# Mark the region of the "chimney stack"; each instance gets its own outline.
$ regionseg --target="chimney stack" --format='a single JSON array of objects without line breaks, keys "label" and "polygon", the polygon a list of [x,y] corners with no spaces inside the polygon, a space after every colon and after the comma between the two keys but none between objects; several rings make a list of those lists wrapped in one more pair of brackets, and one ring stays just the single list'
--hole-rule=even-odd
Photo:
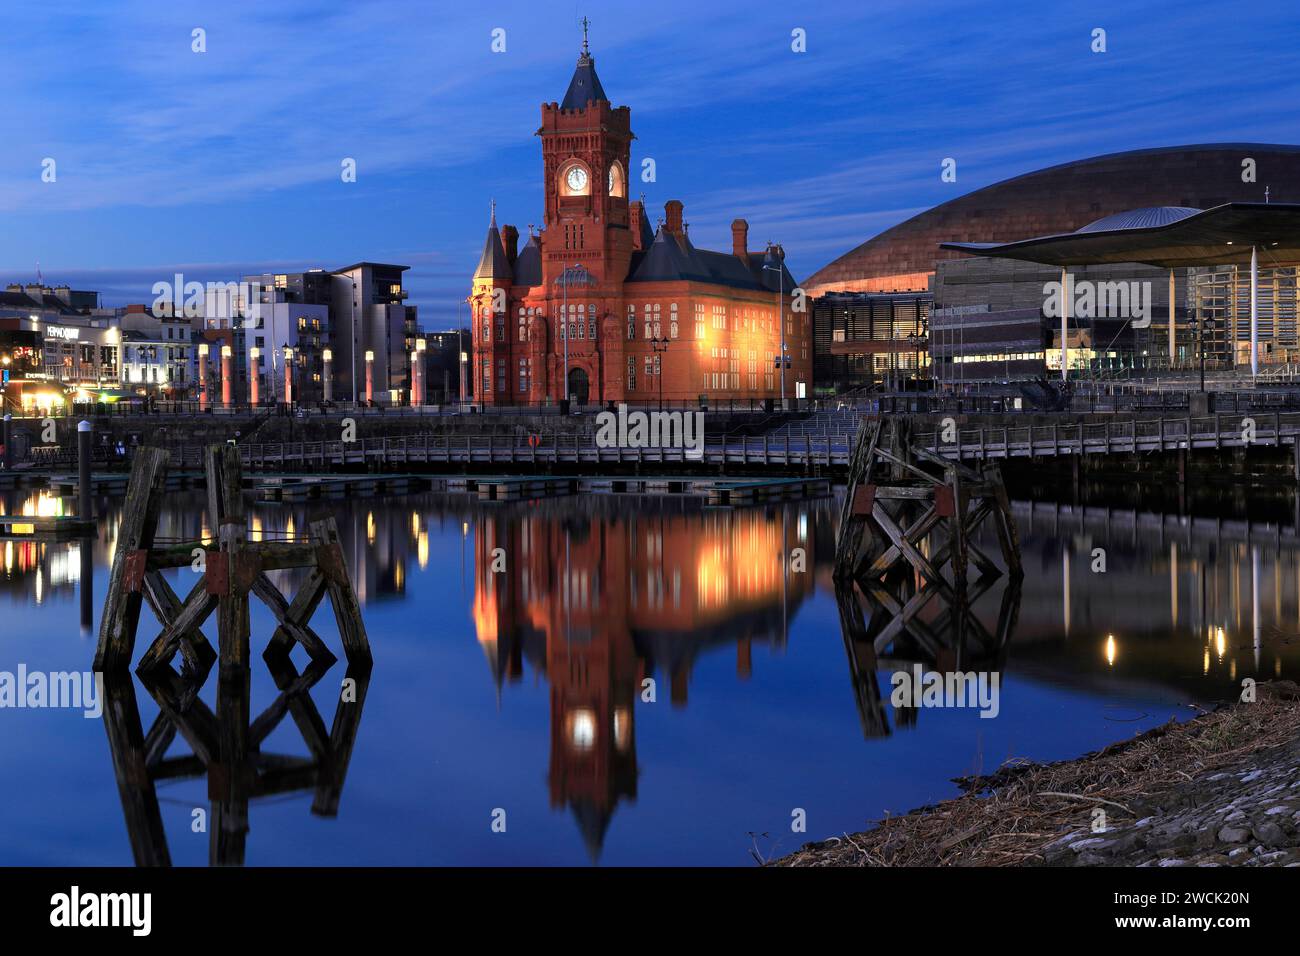
[{"label": "chimney stack", "polygon": [[515,266],[518,249],[518,232],[517,228],[511,225],[504,225],[501,229],[501,235],[507,260],[513,274]]},{"label": "chimney stack", "polygon": [[642,250],[641,235],[641,225],[644,214],[644,207],[640,200],[629,202],[629,230],[631,234],[634,251]]},{"label": "chimney stack", "polygon": [[731,226],[733,245],[733,254],[742,259],[747,259],[747,241],[748,225],[746,220],[740,218],[733,220]]},{"label": "chimney stack", "polygon": [[683,203],[678,200],[669,200],[665,205],[665,219],[664,228],[672,235],[680,237],[683,233]]}]

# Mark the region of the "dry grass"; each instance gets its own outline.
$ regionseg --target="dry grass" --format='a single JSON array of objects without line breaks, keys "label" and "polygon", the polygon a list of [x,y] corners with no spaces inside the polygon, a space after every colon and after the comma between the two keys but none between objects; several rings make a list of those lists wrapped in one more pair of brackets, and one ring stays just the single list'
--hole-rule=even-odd
[{"label": "dry grass", "polygon": [[1196,775],[1231,765],[1251,754],[1289,742],[1300,735],[1300,687],[1286,680],[1258,685],[1258,701],[1250,704],[1235,704],[1180,724],[1172,722],[1075,760],[1044,765],[1012,760],[990,776],[961,782],[970,789],[966,795],[898,817],[887,818],[868,831],[811,844],[770,864],[778,866],[999,866],[1030,865],[1043,862],[1042,848],[1067,832],[1088,827],[1092,808],[1102,806],[1115,825],[1134,820],[1134,807],[1143,800],[1186,783]]}]

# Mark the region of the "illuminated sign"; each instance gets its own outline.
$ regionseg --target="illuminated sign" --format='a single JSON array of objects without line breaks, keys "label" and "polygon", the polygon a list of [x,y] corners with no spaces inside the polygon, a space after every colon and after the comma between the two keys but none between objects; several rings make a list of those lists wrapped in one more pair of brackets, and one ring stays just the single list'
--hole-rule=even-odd
[{"label": "illuminated sign", "polygon": [[75,340],[79,338],[80,329],[73,327],[66,327],[50,325],[46,327],[48,335],[52,337],[68,340]]}]

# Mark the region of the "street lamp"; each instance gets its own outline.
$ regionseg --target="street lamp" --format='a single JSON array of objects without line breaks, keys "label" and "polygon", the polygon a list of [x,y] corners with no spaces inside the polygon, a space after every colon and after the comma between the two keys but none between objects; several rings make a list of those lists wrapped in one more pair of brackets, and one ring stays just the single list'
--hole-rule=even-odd
[{"label": "street lamp", "polygon": [[[789,358],[786,354],[786,347],[783,312],[784,296],[784,265],[783,256],[777,260],[777,265],[766,264],[762,267],[764,271],[774,271],[778,273],[779,286],[778,314],[780,337],[780,351],[777,361],[780,371],[780,391],[781,407],[784,412],[786,405],[785,371],[789,366]],[[779,245],[774,248],[780,249]],[[769,250],[773,247],[769,246]]]},{"label": "street lamp", "polygon": [[1212,334],[1214,326],[1214,319],[1205,319],[1198,323],[1198,338],[1200,365],[1200,390],[1203,394],[1206,390],[1205,385],[1205,362],[1206,358],[1205,339],[1205,332],[1208,327]]},{"label": "street lamp", "polygon": [[[670,340],[667,338],[653,338],[649,339],[652,350],[652,352],[658,354],[667,352]],[[663,375],[665,363],[661,361],[658,364],[657,374],[659,389],[659,411],[663,411]]]}]

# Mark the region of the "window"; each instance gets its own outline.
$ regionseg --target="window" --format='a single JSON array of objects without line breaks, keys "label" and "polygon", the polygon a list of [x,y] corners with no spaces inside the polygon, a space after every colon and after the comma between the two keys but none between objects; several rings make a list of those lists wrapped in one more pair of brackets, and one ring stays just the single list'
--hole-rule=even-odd
[{"label": "window", "polygon": [[507,381],[506,376],[505,359],[498,359],[497,366],[497,389],[501,392],[505,392]]},{"label": "window", "polygon": [[589,339],[594,340],[597,338],[597,331],[596,308],[595,304],[588,304],[588,313]]},{"label": "window", "polygon": [[524,396],[528,390],[528,358],[519,358],[519,393]]},{"label": "window", "polygon": [[636,387],[636,361],[635,356],[629,356],[628,361],[627,376],[628,380],[627,385],[628,390],[634,390]]},{"label": "window", "polygon": [[634,340],[635,336],[636,316],[635,304],[628,304],[627,335],[628,340]]},{"label": "window", "polygon": [[706,335],[705,328],[705,309],[703,303],[696,303],[694,307],[694,325],[695,327],[694,336],[697,341],[703,341]]}]

